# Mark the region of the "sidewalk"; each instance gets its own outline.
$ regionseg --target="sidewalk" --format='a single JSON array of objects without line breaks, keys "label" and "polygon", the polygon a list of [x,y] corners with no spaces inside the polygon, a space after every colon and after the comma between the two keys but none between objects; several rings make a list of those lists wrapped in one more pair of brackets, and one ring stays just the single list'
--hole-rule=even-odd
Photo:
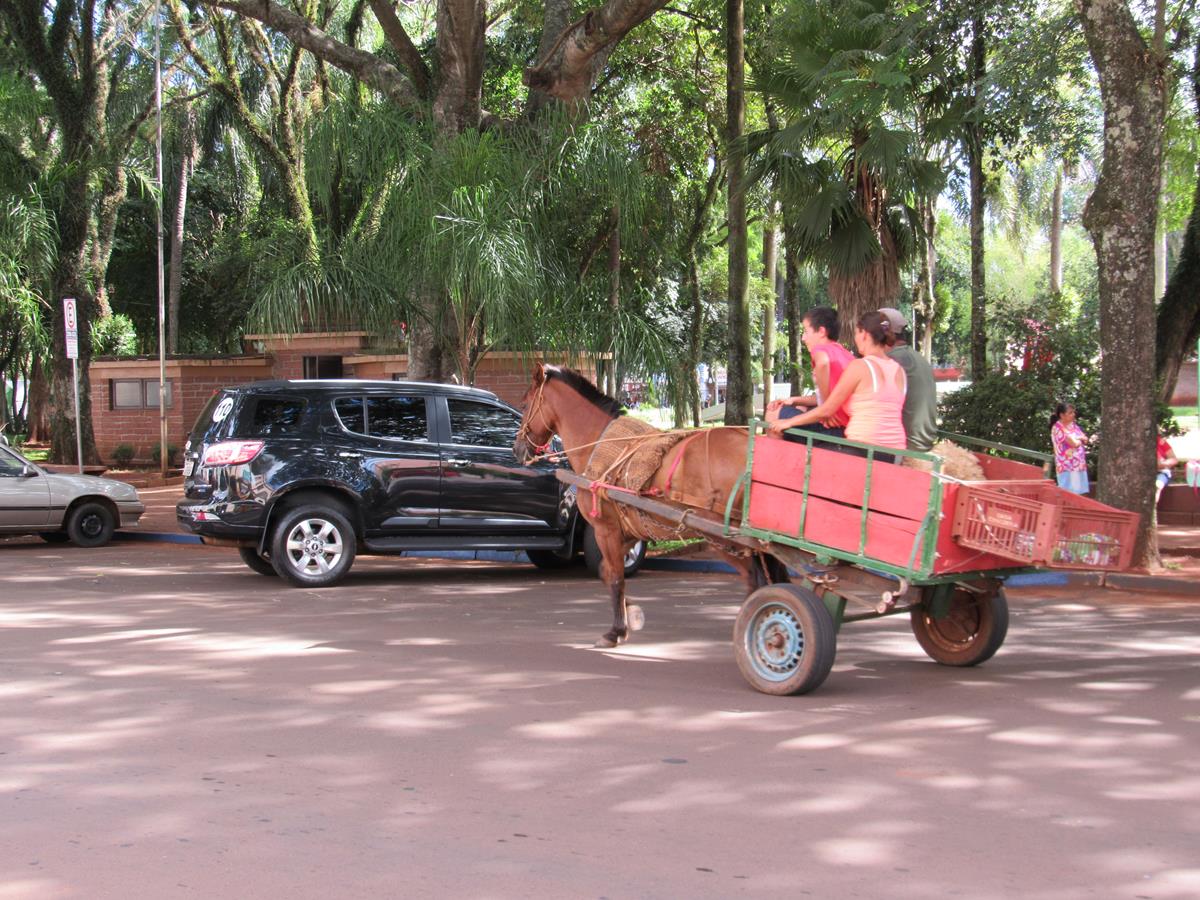
[{"label": "sidewalk", "polygon": [[[1200,525],[1185,526],[1173,525],[1158,527],[1158,539],[1163,568],[1154,572],[1107,573],[1062,571],[1050,571],[1015,576],[1008,581],[1014,585],[1074,585],[1200,596]],[[175,515],[175,504],[182,495],[182,486],[139,488],[139,495],[146,507],[137,529],[118,532],[118,537],[123,539],[199,544],[199,538],[178,528]],[[646,569],[681,571],[733,572],[731,568],[710,554],[667,557],[649,557],[645,564]],[[454,554],[458,556],[503,560],[524,558],[522,554],[490,552],[485,557],[474,554]]]}]

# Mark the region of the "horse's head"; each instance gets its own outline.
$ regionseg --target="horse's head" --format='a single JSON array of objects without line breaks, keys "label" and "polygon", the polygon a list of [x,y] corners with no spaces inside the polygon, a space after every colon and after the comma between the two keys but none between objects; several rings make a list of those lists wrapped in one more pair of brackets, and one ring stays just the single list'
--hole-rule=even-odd
[{"label": "horse's head", "polygon": [[549,379],[549,372],[544,364],[536,363],[531,384],[522,400],[522,419],[514,441],[513,451],[519,463],[527,466],[536,457],[545,451],[556,430],[553,411],[546,397],[546,386]]}]

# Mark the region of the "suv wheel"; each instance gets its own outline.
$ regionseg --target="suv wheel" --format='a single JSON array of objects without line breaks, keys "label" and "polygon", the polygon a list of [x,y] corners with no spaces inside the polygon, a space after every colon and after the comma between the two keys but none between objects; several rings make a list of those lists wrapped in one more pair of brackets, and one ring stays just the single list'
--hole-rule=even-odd
[{"label": "suv wheel", "polygon": [[356,544],[355,532],[347,517],[336,509],[325,506],[305,504],[285,511],[274,531],[270,551],[270,558],[276,573],[294,585],[305,587],[319,587],[333,585],[344,577],[354,560]]},{"label": "suv wheel", "polygon": [[[587,568],[592,574],[598,577],[602,556],[595,538],[593,527],[589,523],[585,528],[583,538],[584,557]],[[646,554],[646,542],[638,540],[626,553],[624,561],[625,578],[631,577],[639,571],[644,561]]]},{"label": "suv wheel", "polygon": [[238,548],[238,553],[242,561],[252,570],[261,575],[274,577],[278,574],[269,559],[260,555],[255,547],[242,546]]}]

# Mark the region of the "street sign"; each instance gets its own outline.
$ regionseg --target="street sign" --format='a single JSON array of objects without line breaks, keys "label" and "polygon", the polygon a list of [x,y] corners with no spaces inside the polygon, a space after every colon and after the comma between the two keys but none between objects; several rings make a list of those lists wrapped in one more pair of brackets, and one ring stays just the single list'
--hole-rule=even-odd
[{"label": "street sign", "polygon": [[77,464],[79,473],[83,474],[82,441],[82,434],[79,421],[80,415],[78,369],[78,328],[76,299],[71,298],[63,298],[66,353],[72,364],[72,378],[74,389],[74,420],[76,435]]},{"label": "street sign", "polygon": [[67,298],[63,300],[64,309],[66,353],[68,359],[78,359],[78,331],[76,303],[75,299]]}]

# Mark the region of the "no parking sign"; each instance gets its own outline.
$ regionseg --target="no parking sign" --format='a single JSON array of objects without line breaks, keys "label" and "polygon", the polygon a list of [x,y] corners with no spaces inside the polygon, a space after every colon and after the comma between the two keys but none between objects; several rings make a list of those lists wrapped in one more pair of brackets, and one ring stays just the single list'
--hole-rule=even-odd
[{"label": "no parking sign", "polygon": [[64,313],[66,353],[68,359],[78,359],[78,335],[76,301],[71,298],[65,298],[63,301]]}]

